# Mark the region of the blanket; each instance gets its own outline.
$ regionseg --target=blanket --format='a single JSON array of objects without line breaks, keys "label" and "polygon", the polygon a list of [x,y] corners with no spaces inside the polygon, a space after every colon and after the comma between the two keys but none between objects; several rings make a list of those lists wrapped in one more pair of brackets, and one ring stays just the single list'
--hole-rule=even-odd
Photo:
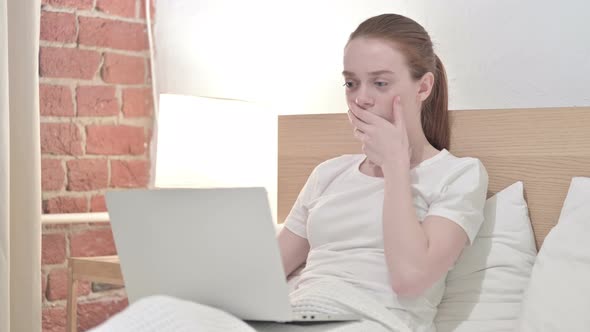
[{"label": "blanket", "polygon": [[115,332],[124,331],[128,332],[205,331],[253,332],[258,331],[280,332],[297,331],[306,331],[354,332],[361,331],[388,332],[410,332],[408,326],[392,312],[368,295],[349,284],[341,281],[321,281],[302,286],[291,293],[290,298],[292,304],[296,305],[298,301],[320,301],[324,304],[329,303],[332,310],[336,309],[344,313],[355,313],[362,317],[362,320],[352,322],[305,324],[291,324],[264,322],[246,322],[224,311],[201,304],[167,296],[152,296],[136,301],[124,310],[93,330],[95,332]]}]

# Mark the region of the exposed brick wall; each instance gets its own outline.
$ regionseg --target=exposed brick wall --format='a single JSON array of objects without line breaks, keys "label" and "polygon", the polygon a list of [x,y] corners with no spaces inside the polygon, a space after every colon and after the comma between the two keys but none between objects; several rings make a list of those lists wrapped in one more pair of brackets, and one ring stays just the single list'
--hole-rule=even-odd
[{"label": "exposed brick wall", "polygon": [[[42,0],[41,12],[40,71],[40,98],[43,206],[44,213],[105,212],[104,192],[112,188],[144,187],[148,184],[150,167],[149,146],[153,118],[149,51],[143,0]],[[67,284],[67,256],[92,256],[117,254],[109,225],[99,224],[77,224],[73,225],[47,225],[43,227],[42,252],[43,331],[65,331]],[[81,281],[78,288],[78,328],[82,331],[92,328],[127,306],[125,289]]]}]

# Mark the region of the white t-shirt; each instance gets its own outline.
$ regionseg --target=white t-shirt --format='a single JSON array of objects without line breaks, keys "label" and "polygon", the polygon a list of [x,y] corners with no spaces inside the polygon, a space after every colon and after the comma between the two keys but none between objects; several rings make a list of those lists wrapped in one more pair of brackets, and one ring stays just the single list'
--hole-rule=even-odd
[{"label": "white t-shirt", "polygon": [[[382,218],[384,195],[384,179],[364,174],[358,170],[366,155],[344,155],[321,163],[315,168],[308,179],[285,222],[285,227],[309,241],[310,251],[296,287],[318,279],[335,278],[346,281],[372,294],[387,307],[393,310],[416,331],[435,331],[433,320],[444,290],[444,276],[420,297],[412,299],[398,298],[390,285],[384,251],[382,231]],[[424,161],[411,170],[411,184],[417,216],[421,223],[427,215],[442,216],[455,222],[465,230],[470,242],[475,238],[483,221],[483,210],[487,193],[488,177],[485,168],[479,160],[474,158],[457,158],[444,149],[436,155]]]}]

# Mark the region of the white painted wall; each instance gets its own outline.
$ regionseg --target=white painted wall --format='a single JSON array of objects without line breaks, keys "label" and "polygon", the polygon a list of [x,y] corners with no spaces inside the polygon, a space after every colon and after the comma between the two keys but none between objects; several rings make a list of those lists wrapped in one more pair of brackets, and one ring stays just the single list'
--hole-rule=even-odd
[{"label": "white painted wall", "polygon": [[590,2],[582,0],[552,1],[544,0],[522,0],[518,1],[500,0],[471,1],[463,0],[447,0],[443,1],[408,1],[407,10],[411,17],[419,21],[430,33],[436,48],[447,68],[450,84],[450,105],[452,109],[509,108],[579,106],[590,106]]},{"label": "white painted wall", "polygon": [[590,93],[587,88],[590,76],[590,2],[582,0],[557,1],[541,0],[482,0],[478,1],[456,0],[436,1],[414,0],[321,0],[278,1],[260,0],[237,1],[233,0],[157,0],[156,21],[157,63],[160,92],[201,95],[259,101],[271,104],[279,114],[345,112],[341,73],[342,50],[348,36],[363,19],[385,12],[394,12],[406,15],[418,21],[429,31],[435,43],[435,49],[446,66],[450,82],[450,107],[454,109],[590,106]]},{"label": "white painted wall", "polygon": [[450,84],[450,105],[452,109],[511,108],[529,107],[590,106],[590,93],[587,88],[590,75],[590,3],[583,0],[556,1],[542,0],[482,0],[478,1],[456,0],[436,1],[414,0],[371,0],[363,1],[321,0],[278,1],[260,0],[239,1],[233,0],[159,0],[157,4],[156,34],[158,78],[161,92],[216,96],[268,102],[281,114],[294,113],[322,113],[343,112],[345,108],[341,75],[342,49],[350,32],[365,18],[385,12],[396,12],[414,18],[429,31],[435,43],[436,50],[447,67]]}]

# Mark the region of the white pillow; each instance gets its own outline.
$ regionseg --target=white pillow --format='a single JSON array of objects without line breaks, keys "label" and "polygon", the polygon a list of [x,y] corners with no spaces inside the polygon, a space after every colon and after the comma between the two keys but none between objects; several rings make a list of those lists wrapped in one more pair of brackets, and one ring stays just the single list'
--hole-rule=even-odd
[{"label": "white pillow", "polygon": [[524,290],[527,285],[537,252],[528,212],[528,208],[523,193],[523,182],[516,182],[487,200],[485,207],[485,220],[473,244],[465,249],[452,270],[447,274],[446,287],[435,321],[438,332],[488,332],[512,331],[519,317]]},{"label": "white pillow", "polygon": [[550,331],[585,332],[590,331],[590,250],[588,244],[590,237],[590,178],[578,178],[572,180],[558,223],[547,236],[537,257],[523,303],[523,311],[518,324],[518,331],[527,332],[532,331],[537,332]]}]

